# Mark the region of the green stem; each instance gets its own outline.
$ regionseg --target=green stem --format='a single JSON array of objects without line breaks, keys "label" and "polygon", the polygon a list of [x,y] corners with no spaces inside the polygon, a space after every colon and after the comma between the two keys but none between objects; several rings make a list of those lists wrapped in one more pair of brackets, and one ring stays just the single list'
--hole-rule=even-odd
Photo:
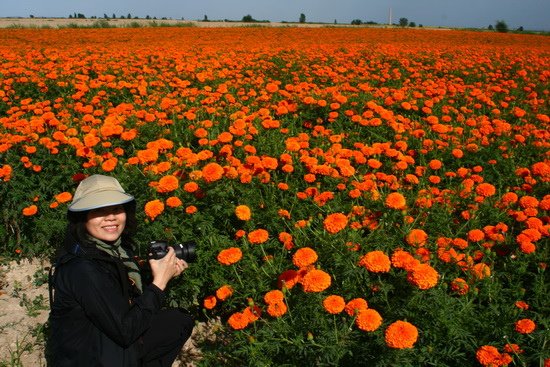
[{"label": "green stem", "polygon": [[238,272],[235,266],[232,266],[233,269],[241,287],[244,287],[244,285]]},{"label": "green stem", "polygon": [[336,344],[338,344],[339,343],[338,338],[338,333],[336,321],[336,317],[337,316],[333,315],[334,331]]},{"label": "green stem", "polygon": [[[273,271],[274,271],[274,267],[271,261],[267,255],[263,247],[264,246],[260,244],[260,247],[265,259]],[[266,275],[268,275],[267,273]]]}]

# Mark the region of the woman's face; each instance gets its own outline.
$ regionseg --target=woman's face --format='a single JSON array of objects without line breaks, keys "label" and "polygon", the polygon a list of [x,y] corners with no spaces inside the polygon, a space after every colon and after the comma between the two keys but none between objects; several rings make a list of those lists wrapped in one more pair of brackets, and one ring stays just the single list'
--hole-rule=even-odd
[{"label": "woman's face", "polygon": [[94,237],[105,242],[112,242],[117,240],[121,236],[126,224],[126,213],[123,205],[116,205],[90,210],[87,215],[87,220],[85,224],[86,229],[89,234]]}]

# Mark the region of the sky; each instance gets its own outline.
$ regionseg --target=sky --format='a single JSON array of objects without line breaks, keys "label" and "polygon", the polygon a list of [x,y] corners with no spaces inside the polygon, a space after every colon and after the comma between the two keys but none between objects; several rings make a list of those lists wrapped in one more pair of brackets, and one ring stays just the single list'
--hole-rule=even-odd
[{"label": "sky", "polygon": [[425,26],[469,28],[486,28],[500,20],[505,21],[509,29],[516,29],[522,27],[526,30],[539,30],[550,31],[550,0],[202,0],[196,1],[180,0],[0,0],[0,17],[67,17],[71,14],[80,13],[87,17],[108,15],[125,16],[129,14],[142,18],[147,16],[159,18],[201,20],[206,16],[210,20],[240,20],[247,14],[258,20],[297,22],[301,14],[306,15],[306,22],[341,23],[348,23],[356,19],[366,22],[388,23],[391,11],[393,23],[399,23],[399,18],[405,18],[410,22]]}]

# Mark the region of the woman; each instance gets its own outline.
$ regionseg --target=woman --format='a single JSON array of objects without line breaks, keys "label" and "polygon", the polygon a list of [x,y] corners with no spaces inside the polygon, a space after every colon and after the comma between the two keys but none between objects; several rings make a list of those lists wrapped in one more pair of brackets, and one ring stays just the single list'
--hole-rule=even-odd
[{"label": "woman", "polygon": [[183,272],[188,265],[185,261],[176,257],[173,249],[169,248],[167,255],[157,260],[149,260],[153,282],[147,286],[143,285],[138,266],[132,257],[132,243],[131,238],[136,226],[134,197],[125,192],[118,181],[110,176],[93,175],[80,182],[68,210],[68,224],[64,244],[59,253],[51,282],[54,292],[49,322],[51,331],[48,346],[52,366],[171,366],[186,340],[190,337],[193,326],[192,318],[175,309],[162,310],[164,291],[169,281]]}]

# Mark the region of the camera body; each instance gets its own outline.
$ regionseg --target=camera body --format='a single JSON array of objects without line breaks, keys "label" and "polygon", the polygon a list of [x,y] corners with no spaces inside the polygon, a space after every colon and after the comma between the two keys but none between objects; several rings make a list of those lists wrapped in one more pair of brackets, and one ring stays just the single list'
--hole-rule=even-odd
[{"label": "camera body", "polygon": [[196,261],[196,247],[195,243],[191,242],[180,243],[175,245],[168,245],[167,241],[158,240],[154,240],[149,243],[148,258],[151,259],[162,259],[167,253],[170,246],[174,249],[177,258],[182,259],[189,263]]}]

